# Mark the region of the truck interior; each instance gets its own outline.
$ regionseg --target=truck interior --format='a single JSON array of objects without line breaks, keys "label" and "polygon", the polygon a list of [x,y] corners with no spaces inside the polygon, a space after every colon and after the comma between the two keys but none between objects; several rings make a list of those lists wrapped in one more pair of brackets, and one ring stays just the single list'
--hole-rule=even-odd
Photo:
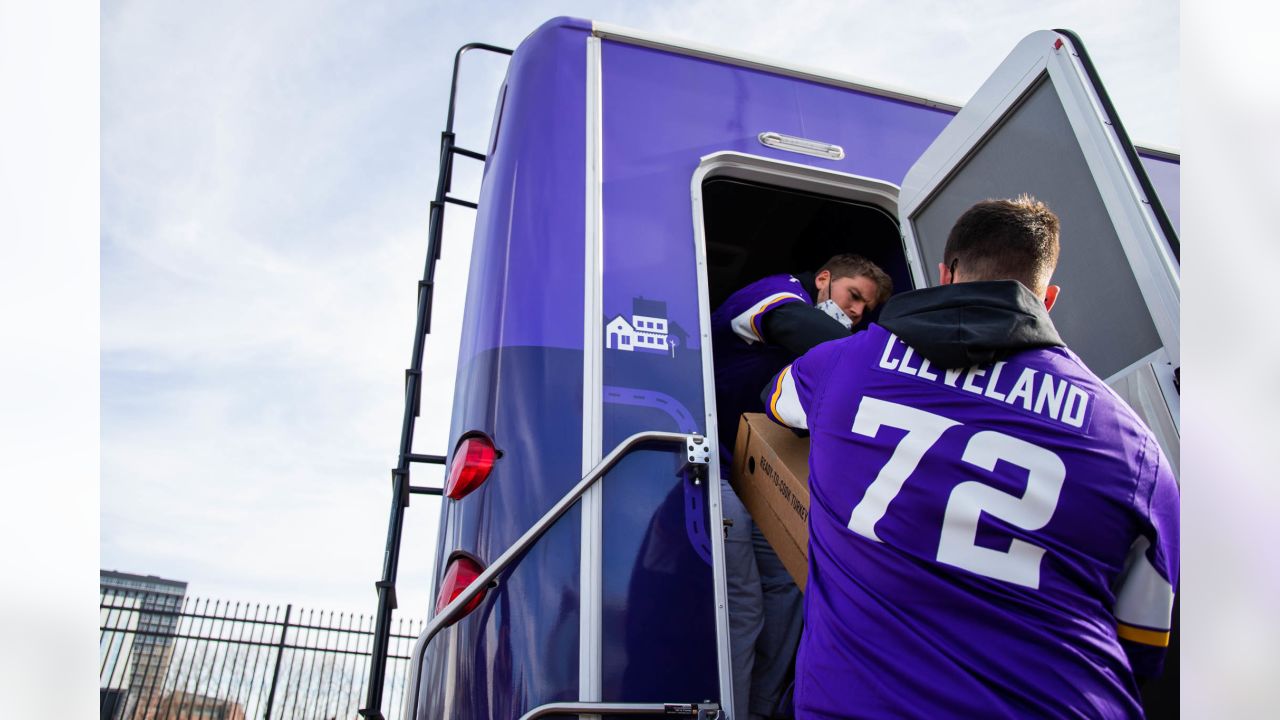
[{"label": "truck interior", "polygon": [[[729,295],[749,283],[772,274],[814,272],[834,254],[858,253],[880,266],[893,280],[895,293],[913,288],[912,276],[904,251],[894,208],[885,208],[874,204],[724,176],[705,179],[702,187],[710,308],[713,312]],[[873,321],[878,315],[878,310],[869,316]]]}]

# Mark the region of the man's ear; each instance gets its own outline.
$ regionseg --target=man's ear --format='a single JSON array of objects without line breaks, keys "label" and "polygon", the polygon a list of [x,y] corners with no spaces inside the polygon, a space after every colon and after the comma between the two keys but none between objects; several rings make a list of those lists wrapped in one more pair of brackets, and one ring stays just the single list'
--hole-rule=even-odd
[{"label": "man's ear", "polygon": [[823,296],[830,282],[831,274],[829,270],[823,270],[816,274],[814,279],[817,295],[814,299],[816,304],[823,302],[824,298]]},{"label": "man's ear", "polygon": [[945,263],[939,262],[938,264],[939,278],[939,285],[945,285],[952,284],[954,279],[952,277],[949,269]]},{"label": "man's ear", "polygon": [[1045,305],[1047,311],[1052,309],[1060,293],[1060,286],[1052,285],[1047,285],[1044,301]]}]

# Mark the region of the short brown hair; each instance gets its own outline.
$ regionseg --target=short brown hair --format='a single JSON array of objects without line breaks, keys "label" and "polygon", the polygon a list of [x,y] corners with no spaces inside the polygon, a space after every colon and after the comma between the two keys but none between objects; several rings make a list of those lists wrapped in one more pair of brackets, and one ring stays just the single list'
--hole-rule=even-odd
[{"label": "short brown hair", "polygon": [[873,281],[877,285],[876,306],[883,305],[892,293],[893,285],[891,278],[878,266],[860,255],[847,253],[834,256],[827,261],[818,271],[820,273],[825,270],[830,272],[832,280],[847,277],[865,277]]},{"label": "short brown hair", "polygon": [[1044,291],[1057,264],[1059,255],[1059,218],[1042,202],[1027,194],[1011,199],[990,199],[975,204],[958,219],[950,231],[944,251],[944,263],[954,272],[958,266],[968,278],[976,280],[1016,280],[1034,292],[1040,293]]}]

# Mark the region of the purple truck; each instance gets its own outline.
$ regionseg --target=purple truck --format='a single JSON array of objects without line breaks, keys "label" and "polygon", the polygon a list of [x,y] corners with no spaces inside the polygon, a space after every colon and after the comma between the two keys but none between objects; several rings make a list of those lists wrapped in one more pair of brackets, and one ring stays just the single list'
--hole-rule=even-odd
[{"label": "purple truck", "polygon": [[[652,716],[742,718],[732,706],[719,489],[718,425],[738,419],[716,416],[708,317],[732,291],[767,274],[812,270],[832,254],[857,251],[886,269],[898,290],[929,286],[951,223],[975,200],[1030,192],[1062,217],[1062,258],[1054,281],[1067,289],[1052,316],[1065,342],[1146,420],[1177,470],[1179,452],[1179,323],[1178,156],[1131,144],[1079,39],[1067,31],[1041,31],[1024,38],[963,108],[898,90],[589,21],[557,17],[537,29],[513,51],[484,153],[457,149],[447,129],[414,357],[383,581],[379,618],[390,618],[403,509],[409,500],[409,464],[433,460],[450,466],[436,552],[436,607],[416,647],[402,714],[409,719]],[[410,443],[435,258],[451,163],[460,154],[484,161],[451,424],[452,450],[447,458],[414,455]],[[382,718],[380,681],[361,714]]]}]

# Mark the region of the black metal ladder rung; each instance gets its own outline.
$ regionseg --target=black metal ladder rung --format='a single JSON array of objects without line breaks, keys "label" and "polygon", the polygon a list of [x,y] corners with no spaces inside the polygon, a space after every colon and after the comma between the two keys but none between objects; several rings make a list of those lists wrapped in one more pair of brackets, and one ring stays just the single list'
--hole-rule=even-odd
[{"label": "black metal ladder rung", "polygon": [[[409,453],[403,457],[404,462],[409,463],[435,464],[443,465],[447,457],[439,455],[428,455]],[[444,487],[419,486],[407,484],[407,492],[411,494],[422,494],[427,495],[442,496],[444,491]],[[409,504],[406,499],[406,506]]]},{"label": "black metal ladder rung", "polygon": [[473,202],[452,197],[447,195],[444,199],[445,202],[454,204],[474,209],[478,209],[478,204]]},{"label": "black metal ladder rung", "polygon": [[453,153],[464,156],[484,162],[487,162],[487,156],[481,153],[455,146],[451,148]]}]

